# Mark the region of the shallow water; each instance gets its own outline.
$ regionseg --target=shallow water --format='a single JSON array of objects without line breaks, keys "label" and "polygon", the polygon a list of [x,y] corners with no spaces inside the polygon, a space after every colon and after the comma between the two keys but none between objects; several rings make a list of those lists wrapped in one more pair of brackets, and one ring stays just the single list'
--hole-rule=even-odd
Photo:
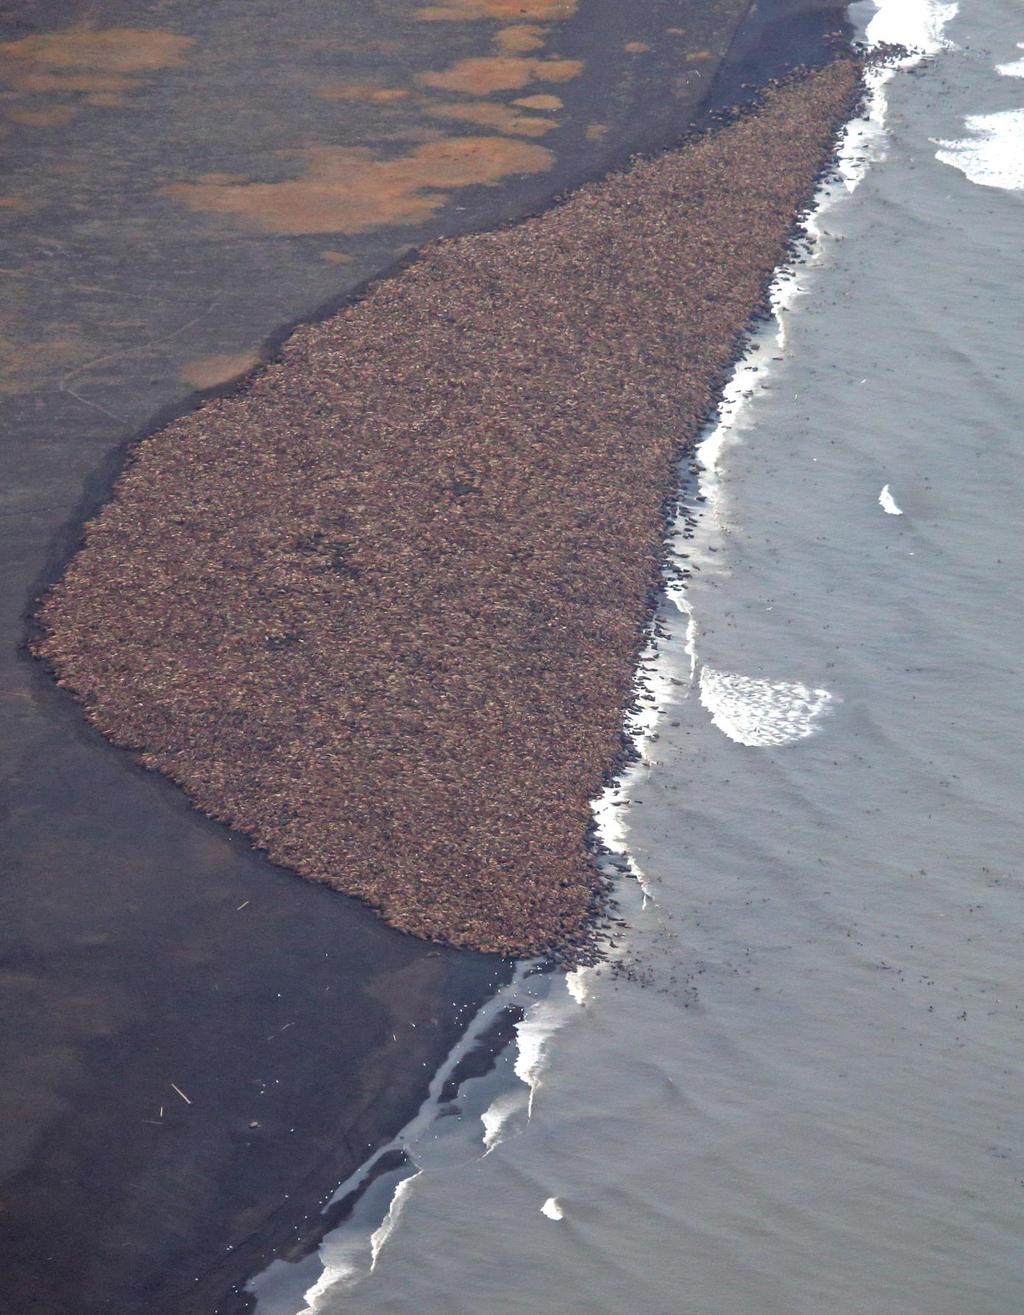
[{"label": "shallow water", "polygon": [[693,538],[678,541],[693,576],[664,612],[667,631],[649,678],[662,703],[641,769],[601,811],[605,837],[625,844],[643,884],[621,883],[629,929],[616,937],[617,970],[521,981],[512,989],[527,1015],[497,1071],[462,1094],[461,1115],[415,1131],[405,1185],[382,1224],[390,1192],[335,1234],[289,1301],[264,1293],[256,1312],[568,1312],[1005,1315],[1024,1306],[1019,1229],[1024,1187],[1020,1092],[1022,1023],[1020,827],[1024,547],[1018,534],[1024,329],[1016,291],[1024,282],[1020,135],[1001,137],[999,177],[963,165],[974,123],[1024,107],[1024,83],[1008,72],[1024,34],[1019,12],[1002,0],[983,0],[966,11],[893,1],[873,35],[946,34],[929,59],[894,75],[849,146],[846,174],[862,181],[819,215],[820,245],[756,360],[770,368],[739,375],[732,424],[707,447]]}]

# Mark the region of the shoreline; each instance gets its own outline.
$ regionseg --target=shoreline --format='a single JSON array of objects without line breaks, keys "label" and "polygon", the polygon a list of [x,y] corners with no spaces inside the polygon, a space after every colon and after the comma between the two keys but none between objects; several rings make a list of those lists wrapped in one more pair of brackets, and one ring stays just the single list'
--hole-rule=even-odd
[{"label": "shoreline", "polygon": [[[142,442],[65,578],[46,599],[34,650],[54,667],[104,733],[180,783],[199,809],[249,835],[276,863],[365,899],[397,928],[446,943],[501,954],[584,954],[609,887],[584,849],[591,800],[628,757],[620,730],[640,643],[660,577],[666,506],[675,496],[672,471],[695,437],[763,301],[764,291],[861,91],[857,64],[841,59],[766,93],[764,104],[672,151],[580,189],[540,216],[494,232],[443,240],[334,318],[296,332],[273,363],[232,394]],[[580,668],[598,689],[586,706],[564,692]],[[538,441],[568,396],[559,445]],[[613,269],[640,290],[616,285],[610,307],[604,280]],[[620,486],[623,462],[642,471],[625,497]],[[267,776],[265,752],[273,745],[292,745]],[[330,691],[349,690],[340,731]],[[532,331],[544,320],[555,341],[538,350]],[[604,267],[586,263],[595,240],[609,251]],[[499,712],[528,700],[531,710],[512,723]],[[455,438],[483,425],[493,432],[460,447]],[[581,482],[589,486],[583,520],[573,504]],[[372,617],[370,649],[351,632]],[[562,595],[568,578],[579,595],[566,612]],[[592,534],[594,505],[603,507],[600,537]],[[693,271],[674,289],[668,269]],[[553,766],[551,728],[565,751]],[[459,817],[459,835],[444,832],[447,815]],[[348,484],[338,470],[349,460],[358,468]],[[425,598],[433,610],[407,625]],[[530,561],[515,590],[504,587]],[[638,326],[623,347],[620,328]]]},{"label": "shoreline", "polygon": [[[107,314],[127,317],[145,304],[147,340],[98,377],[89,377],[89,411],[61,391],[45,355],[34,368],[36,391],[7,399],[17,476],[10,499],[14,549],[8,585],[12,663],[4,675],[13,777],[8,890],[19,974],[5,990],[12,1097],[22,1108],[3,1147],[16,1169],[4,1179],[9,1225],[4,1288],[26,1313],[73,1301],[85,1311],[138,1301],[148,1310],[209,1311],[227,1286],[280,1250],[330,1186],[366,1158],[346,1145],[356,1123],[380,1143],[405,1120],[399,1109],[356,1109],[350,1092],[374,1082],[413,1109],[420,1097],[410,1055],[385,1055],[394,1020],[439,1014],[442,1029],[457,1029],[505,970],[501,961],[442,951],[389,930],[358,903],[294,878],[193,809],[173,784],[139,768],[92,729],[39,663],[18,651],[27,602],[59,575],[76,549],[82,523],[108,500],[111,482],[138,441],[194,408],[196,398],[235,392],[232,381],[185,397],[176,381],[179,362],[203,352],[274,350],[299,325],[323,317],[323,287],[380,266],[388,235],[355,245],[358,263],[312,276],[299,241],[234,238],[187,222],[163,234],[164,216],[146,217],[153,234],[171,239],[159,261],[147,245],[123,254]],[[614,94],[616,116],[601,160],[665,149],[666,134],[678,142],[688,101],[671,102],[662,65],[645,67],[645,88],[623,87],[613,45],[621,18],[617,6],[599,4],[564,29],[569,53],[587,53],[589,71],[571,114],[585,115]],[[714,83],[758,82],[787,70],[796,25],[808,41],[844,22],[841,6],[778,7],[753,34],[749,18],[739,26]],[[526,178],[466,191],[464,217],[447,208],[436,224],[396,233],[418,245],[433,232],[478,231],[540,213],[550,205],[546,180]],[[282,1162],[270,1127],[254,1141],[235,1136],[252,1112],[245,1085],[265,1072],[269,1055],[288,1087],[289,1163]],[[194,1097],[193,1071],[215,1084],[217,1116],[207,1101],[162,1132],[136,1121],[165,1098],[165,1069]],[[180,279],[196,279],[196,297],[209,276],[230,295],[196,330],[154,353],[147,342],[186,319]],[[101,160],[122,116],[96,113],[61,131],[62,149]],[[264,1054],[268,981],[282,983],[302,1019]],[[74,248],[81,273],[106,286],[105,240],[116,249],[117,227],[96,213],[97,249]],[[160,120],[132,115],[132,167],[144,171],[158,158]],[[595,144],[557,164],[550,181],[602,172]],[[93,354],[118,345],[83,293],[71,300],[96,336]],[[348,1013],[369,1011],[358,1029],[328,1010],[323,988],[341,991]],[[238,282],[271,246],[275,254],[257,294]],[[283,121],[269,140],[246,137],[245,149],[287,143],[292,126]],[[84,208],[119,184],[97,172]],[[120,1153],[98,1163],[91,1156],[115,1130]],[[447,1050],[439,1034],[420,1071],[426,1075]],[[64,1007],[67,999],[90,1001],[89,1022]],[[60,278],[63,261],[50,259],[34,277]],[[59,239],[67,235],[48,212],[41,231]],[[204,71],[185,69],[174,78],[201,87]],[[643,20],[656,30],[668,7],[658,4]],[[719,7],[705,21],[724,29],[732,23]],[[255,32],[272,20],[260,9],[251,15]],[[352,301],[349,290],[329,299],[328,310]],[[231,49],[243,66],[249,55],[244,41]]]}]

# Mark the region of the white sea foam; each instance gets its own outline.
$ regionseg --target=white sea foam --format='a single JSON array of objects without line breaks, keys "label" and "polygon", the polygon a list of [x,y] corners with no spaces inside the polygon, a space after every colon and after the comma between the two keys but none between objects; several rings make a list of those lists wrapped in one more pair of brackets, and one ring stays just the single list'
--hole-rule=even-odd
[{"label": "white sea foam", "polygon": [[305,1305],[298,1315],[317,1315],[326,1310],[334,1310],[339,1296],[376,1268],[381,1252],[396,1228],[414,1184],[422,1176],[419,1171],[400,1181],[393,1194],[387,1213],[377,1228],[371,1233],[368,1241],[369,1261],[368,1266],[362,1256],[368,1245],[364,1236],[341,1233],[328,1238],[321,1247],[320,1257],[323,1268],[319,1278],[304,1294]]},{"label": "white sea foam", "polygon": [[[535,964],[519,965],[512,981],[487,1002],[431,1081],[429,1095],[416,1115],[392,1141],[340,1185],[324,1205],[328,1206],[366,1185],[380,1156],[402,1150],[409,1166],[395,1182],[386,1213],[374,1215],[375,1206],[357,1206],[354,1216],[324,1237],[315,1256],[305,1263],[320,1270],[306,1290],[300,1315],[320,1315],[343,1308],[337,1303],[371,1272],[396,1229],[415,1181],[434,1171],[440,1155],[442,1164],[450,1164],[452,1154],[469,1159],[488,1154],[508,1134],[510,1125],[525,1125],[533,1092],[546,1061],[548,1040],[556,1029],[579,1011],[574,997],[561,978],[553,975],[537,978]],[[503,1009],[517,1006],[527,1011],[515,1043],[521,1048],[514,1065],[521,1082],[485,1107],[477,1120],[471,1111],[488,1101],[486,1079],[470,1080],[460,1094],[464,1135],[438,1139],[437,1126],[444,1086],[462,1057],[476,1045]],[[287,1263],[277,1259],[249,1285],[256,1298],[256,1315],[295,1315],[295,1306],[277,1296],[276,1286]],[[365,1196],[366,1201],[388,1189],[388,1173]],[[486,1085],[474,1096],[477,1080]],[[581,982],[575,982],[577,992],[585,989]]]},{"label": "white sea foam", "polygon": [[531,1116],[535,1096],[540,1084],[547,1057],[550,1038],[565,1024],[569,1012],[564,1001],[545,1000],[531,1007],[516,1028],[518,1051],[514,1066],[515,1073],[528,1088],[527,1115]]},{"label": "white sea foam", "polygon": [[966,116],[965,129],[970,135],[962,139],[950,141],[940,140],[934,142],[941,148],[935,153],[938,160],[959,170],[974,184],[1015,191],[1024,189],[1024,108]]},{"label": "white sea foam", "polygon": [[567,973],[565,983],[570,995],[577,1004],[582,1006],[586,1004],[591,995],[591,979],[595,970],[585,967],[581,967]]},{"label": "white sea foam", "polygon": [[891,515],[899,516],[903,514],[902,510],[897,503],[891,491],[889,484],[885,484],[881,490],[878,497],[878,501],[883,511]]},{"label": "white sea foam", "polygon": [[869,47],[884,44],[900,45],[923,55],[931,55],[948,46],[944,36],[945,29],[959,11],[958,3],[937,3],[933,0],[875,0],[877,12],[867,25],[866,36]]},{"label": "white sea foam", "polygon": [[549,1197],[540,1208],[540,1212],[548,1218],[557,1221],[564,1219],[564,1212],[557,1198],[555,1197]]},{"label": "white sea foam", "polygon": [[415,1182],[422,1176],[418,1172],[401,1181],[395,1191],[387,1214],[381,1224],[371,1237],[371,1257],[370,1272],[375,1269],[382,1249],[393,1233],[404,1210]]},{"label": "white sea foam", "polygon": [[527,1109],[528,1095],[520,1090],[517,1090],[504,1094],[491,1103],[480,1115],[484,1131],[482,1140],[485,1155],[490,1153],[502,1140],[507,1126],[517,1114]]},{"label": "white sea foam", "polygon": [[[996,70],[1000,75],[1010,77],[1024,78],[1024,57],[1011,62],[1005,63],[996,66]],[[1017,42],[1017,48],[1024,51],[1024,42]]]},{"label": "white sea foam", "polygon": [[[869,49],[888,44],[905,47],[907,53],[902,59],[870,67],[865,72],[866,95],[863,115],[848,124],[840,146],[838,172],[848,190],[853,191],[865,175],[870,165],[885,158],[888,144],[886,121],[888,113],[887,86],[898,71],[912,67],[923,59],[951,46],[944,36],[945,27],[956,17],[959,6],[957,2],[939,3],[934,0],[874,0],[875,13],[864,29],[864,39]],[[809,233],[819,238],[816,213],[809,226]],[[827,197],[824,209],[832,202]]]},{"label": "white sea foam", "polygon": [[481,1114],[484,1154],[489,1155],[510,1135],[520,1132],[532,1117],[535,1098],[540,1087],[549,1058],[551,1041],[557,1032],[578,1016],[579,1007],[589,998],[594,969],[583,967],[561,976],[547,978],[548,988],[546,998],[525,1000],[521,991],[519,997],[525,1005],[524,1017],[515,1026],[515,1057],[513,1061],[513,1073],[522,1085],[497,1097]]},{"label": "white sea foam", "polygon": [[323,1267],[320,1277],[305,1293],[303,1299],[305,1304],[297,1315],[317,1315],[325,1309],[323,1304],[326,1298],[335,1296],[362,1276],[363,1268],[359,1262],[359,1253],[362,1249],[363,1239],[354,1239],[347,1244],[337,1245],[321,1256]]},{"label": "white sea foam", "polygon": [[[874,0],[875,11],[863,33],[869,48],[892,43],[908,48],[904,59],[867,70],[864,112],[845,126],[838,145],[836,177],[822,184],[806,226],[807,248],[802,260],[778,271],[769,290],[770,321],[755,338],[723,389],[716,422],[697,447],[698,487],[697,499],[684,503],[668,540],[671,564],[686,570],[699,565],[704,579],[727,570],[722,557],[711,551],[730,530],[726,495],[721,476],[722,459],[730,446],[741,440],[754,403],[786,349],[786,317],[809,288],[812,269],[819,263],[827,237],[820,220],[839,199],[855,190],[873,163],[883,158],[886,150],[887,85],[896,73],[949,46],[943,31],[958,11],[958,4],[923,0]],[[715,672],[703,682],[698,648],[700,627],[685,583],[666,577],[665,596],[687,625],[682,648],[690,668],[685,673],[674,668],[674,646],[660,647],[652,638],[640,662],[650,688],[626,727],[640,758],[591,805],[600,842],[624,856],[643,892],[645,905],[653,896],[652,886],[629,847],[628,806],[633,788],[652,766],[651,748],[667,707],[680,696],[680,684],[720,693],[718,725],[735,723],[739,714],[727,718],[724,707],[736,703],[738,684],[727,697]],[[753,745],[785,743],[814,732],[822,710],[838,700],[828,691],[809,691],[814,715],[804,710],[801,734],[787,733],[786,739],[740,739]],[[801,702],[801,683],[771,682],[780,708],[785,697],[795,706]],[[686,525],[686,516],[697,516],[700,531],[691,536]],[[777,734],[789,719],[776,708]],[[753,679],[737,675],[731,679],[758,686]],[[738,721],[746,725],[752,714]]]},{"label": "white sea foam", "polygon": [[814,734],[820,719],[838,699],[827,689],[813,689],[801,683],[758,679],[717,670],[704,664],[700,678],[700,697],[702,705],[710,712],[713,723],[734,742],[751,747],[774,747],[793,743]]}]

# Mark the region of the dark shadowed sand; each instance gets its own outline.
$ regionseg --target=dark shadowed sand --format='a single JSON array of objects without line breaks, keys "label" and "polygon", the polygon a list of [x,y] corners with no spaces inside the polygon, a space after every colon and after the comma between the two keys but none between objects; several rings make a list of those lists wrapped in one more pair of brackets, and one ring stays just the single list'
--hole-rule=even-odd
[{"label": "dark shadowed sand", "polygon": [[580,945],[605,889],[587,847],[590,802],[622,756],[622,718],[661,560],[664,509],[680,454],[696,434],[804,204],[860,89],[858,64],[845,59],[769,93],[757,113],[577,192],[547,214],[498,232],[440,242],[332,319],[299,330],[265,371],[142,443],[65,576],[44,601],[36,647],[103,732],[179,783],[201,810],[247,835],[277,863],[366,900],[397,928],[464,947],[519,954]]}]

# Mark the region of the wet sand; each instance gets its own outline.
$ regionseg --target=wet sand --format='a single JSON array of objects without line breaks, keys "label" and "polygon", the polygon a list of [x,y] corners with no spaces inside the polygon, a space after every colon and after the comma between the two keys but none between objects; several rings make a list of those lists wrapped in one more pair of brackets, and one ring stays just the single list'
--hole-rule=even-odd
[{"label": "wet sand", "polygon": [[[104,741],[20,647],[32,598],[60,573],[86,519],[106,501],[128,440],[191,408],[194,389],[220,389],[283,338],[281,326],[316,315],[432,237],[489,226],[541,208],[558,191],[678,138],[717,80],[731,101],[740,82],[798,59],[840,15],[823,5],[767,7],[733,40],[745,4],[721,3],[683,15],[673,0],[632,7],[596,0],[519,25],[480,15],[430,19],[370,3],[207,6],[112,0],[70,5],[41,0],[0,9],[0,69],[4,82],[4,319],[2,330],[3,487],[0,682],[4,792],[4,953],[0,987],[4,1092],[0,1145],[4,1218],[2,1300],[22,1312],[211,1310],[225,1290],[282,1246],[328,1191],[408,1118],[448,1042],[505,969],[494,959],[437,950],[391,930],[354,901],[293,878],[190,808],[178,790]],[[421,171],[415,178],[444,201],[416,223],[386,203],[365,231],[276,232],[237,213],[192,207],[174,188],[286,182],[329,147],[367,148],[375,158],[412,157],[425,142],[481,135],[481,121],[507,106],[506,129],[536,118],[554,125],[521,133],[484,124],[485,136],[518,136],[551,152],[548,169],[465,185]],[[483,96],[432,88],[418,76],[507,51],[583,63],[578,78]],[[67,40],[67,26],[84,18],[115,41]],[[280,1090],[276,1112],[266,1120],[252,1104]]]},{"label": "wet sand", "polygon": [[583,944],[606,889],[587,847],[591,801],[622,760],[622,719],[661,566],[665,500],[673,495],[676,463],[706,417],[721,379],[859,90],[858,65],[844,60],[767,94],[760,109],[681,148],[577,191],[550,212],[507,230],[439,243],[335,317],[297,332],[273,363],[232,396],[214,401],[139,445],[107,508],[87,527],[85,546],[43,604],[36,647],[103,733],[179,783],[202,811],[247,835],[277,863],[365,900],[399,929],[478,951],[529,955]]}]

